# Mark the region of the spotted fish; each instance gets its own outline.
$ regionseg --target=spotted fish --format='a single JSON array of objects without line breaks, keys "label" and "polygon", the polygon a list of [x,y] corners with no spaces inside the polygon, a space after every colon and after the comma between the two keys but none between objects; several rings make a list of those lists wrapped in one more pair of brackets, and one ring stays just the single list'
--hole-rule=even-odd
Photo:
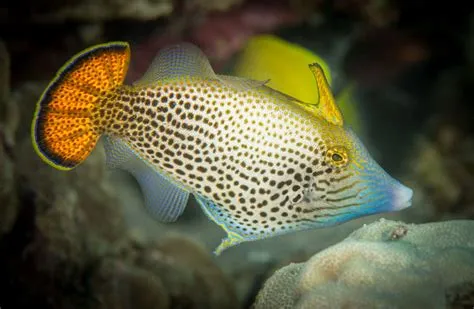
[{"label": "spotted fish", "polygon": [[92,47],[78,54],[62,67],[39,99],[32,126],[33,144],[39,156],[52,166],[61,170],[73,169],[87,158],[100,138],[104,137],[107,165],[125,170],[136,178],[142,190],[146,207],[159,221],[174,222],[184,210],[190,194],[194,196],[208,216],[228,233],[214,253],[219,254],[228,247],[247,241],[266,238],[291,232],[334,225],[356,218],[377,213],[401,210],[411,205],[412,191],[387,174],[371,157],[355,134],[345,126],[321,67],[313,63],[309,67],[315,78],[318,95],[317,102],[304,102],[269,87],[266,82],[215,74],[206,57],[197,47],[186,43],[165,48],[157,56],[143,77],[131,85],[123,84],[129,63],[130,49],[126,42],[114,42]]}]

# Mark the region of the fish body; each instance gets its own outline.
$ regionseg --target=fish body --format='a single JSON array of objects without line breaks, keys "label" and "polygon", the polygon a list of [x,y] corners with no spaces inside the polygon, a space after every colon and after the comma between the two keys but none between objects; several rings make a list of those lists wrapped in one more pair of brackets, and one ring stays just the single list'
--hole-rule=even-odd
[{"label": "fish body", "polygon": [[65,170],[74,168],[86,158],[100,137],[104,135],[107,165],[129,171],[138,181],[145,198],[145,204],[155,217],[164,222],[174,222],[183,211],[190,193],[195,197],[206,214],[227,232],[227,236],[216,250],[217,255],[228,247],[246,241],[266,238],[294,231],[338,224],[354,218],[381,212],[398,210],[410,206],[412,191],[388,175],[371,157],[352,131],[344,127],[342,117],[335,103],[321,67],[316,64],[309,65],[319,91],[316,103],[307,103],[266,86],[267,82],[215,74],[206,58],[198,48],[188,44],[178,45],[162,50],[143,77],[132,85],[122,85],[129,59],[129,49],[126,43],[117,42],[94,47],[74,57],[56,76],[39,101],[32,129],[34,146],[40,156],[52,166]]}]

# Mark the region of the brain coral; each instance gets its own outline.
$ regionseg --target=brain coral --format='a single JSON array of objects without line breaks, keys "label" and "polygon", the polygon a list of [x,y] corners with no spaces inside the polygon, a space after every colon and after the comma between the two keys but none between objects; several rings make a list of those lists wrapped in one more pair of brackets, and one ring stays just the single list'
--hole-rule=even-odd
[{"label": "brain coral", "polygon": [[415,225],[381,219],[354,232],[343,241],[316,254],[305,263],[291,264],[277,271],[265,284],[260,292],[254,305],[254,309],[281,308],[313,309],[398,308],[410,309],[429,308],[460,308],[474,305],[474,242],[474,221],[460,220]]}]

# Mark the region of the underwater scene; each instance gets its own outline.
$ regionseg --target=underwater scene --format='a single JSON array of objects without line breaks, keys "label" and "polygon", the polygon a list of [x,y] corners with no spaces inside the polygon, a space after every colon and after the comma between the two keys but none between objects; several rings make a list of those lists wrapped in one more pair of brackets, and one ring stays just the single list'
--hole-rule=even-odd
[{"label": "underwater scene", "polygon": [[448,2],[397,0],[4,0],[0,8],[0,309],[474,309],[474,70],[474,6],[469,2]]}]

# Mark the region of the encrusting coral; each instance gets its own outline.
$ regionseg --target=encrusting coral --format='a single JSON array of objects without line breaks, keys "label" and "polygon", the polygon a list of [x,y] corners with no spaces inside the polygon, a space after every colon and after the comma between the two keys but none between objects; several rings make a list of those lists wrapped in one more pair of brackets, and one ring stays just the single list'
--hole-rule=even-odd
[{"label": "encrusting coral", "polygon": [[316,254],[305,263],[292,264],[279,270],[266,282],[264,287],[260,292],[254,305],[254,309],[327,308],[335,309],[340,308],[414,308],[460,308],[459,306],[474,305],[474,290],[472,286],[474,282],[474,241],[472,237],[474,230],[474,221],[462,220],[415,225],[381,219],[354,232],[343,241]]}]

